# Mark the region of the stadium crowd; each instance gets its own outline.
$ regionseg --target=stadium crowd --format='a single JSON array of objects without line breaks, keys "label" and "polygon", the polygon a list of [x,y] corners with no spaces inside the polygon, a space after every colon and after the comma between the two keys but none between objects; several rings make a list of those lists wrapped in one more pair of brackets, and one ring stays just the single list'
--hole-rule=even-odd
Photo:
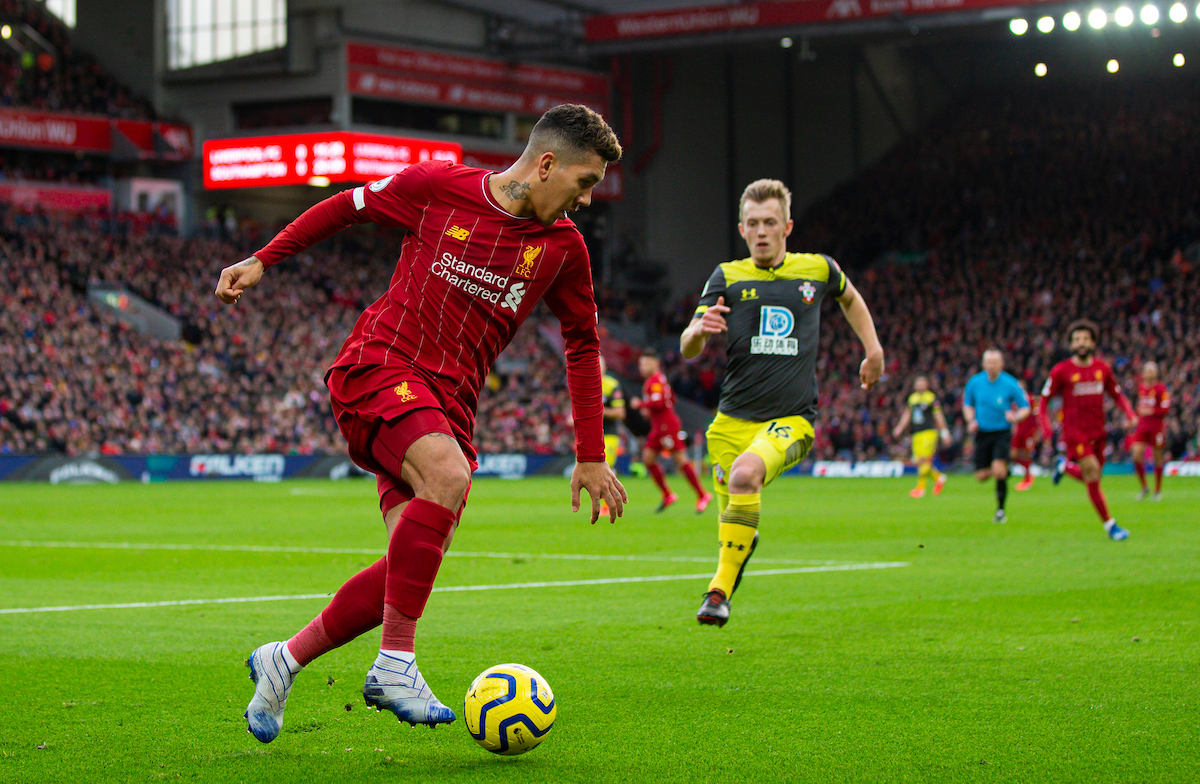
[{"label": "stadium crowd", "polygon": [[[904,452],[887,437],[917,374],[929,374],[956,426],[956,444],[962,445],[961,395],[967,379],[978,370],[982,351],[993,344],[1006,352],[1008,370],[1036,394],[1054,363],[1066,357],[1064,328],[1074,319],[1087,316],[1102,325],[1099,354],[1112,364],[1128,395],[1133,398],[1142,361],[1158,360],[1175,405],[1168,422],[1169,452],[1195,454],[1196,423],[1200,413],[1200,304],[1194,296],[1200,274],[1193,261],[1200,230],[1196,181],[1189,173],[1200,163],[1200,102],[1188,90],[1144,88],[1126,93],[1078,89],[982,95],[946,114],[943,122],[893,151],[878,165],[811,210],[797,226],[793,246],[827,253],[847,263],[872,310],[888,353],[887,382],[866,396],[856,389],[857,345],[844,319],[828,318],[822,340],[820,454],[863,457]],[[1112,428],[1114,449],[1124,448],[1121,431]]]},{"label": "stadium crowd", "polygon": [[[906,446],[889,435],[916,374],[929,374],[952,423],[956,443],[942,457],[956,459],[967,442],[960,414],[961,392],[985,348],[995,344],[1007,354],[1008,369],[1036,393],[1053,363],[1065,356],[1063,328],[1083,315],[1104,326],[1099,353],[1110,361],[1132,397],[1141,361],[1157,359],[1176,406],[1168,420],[1169,452],[1194,455],[1200,400],[1200,303],[1188,294],[1200,284],[1195,255],[1200,229],[1195,184],[1188,176],[1200,156],[1200,100],[1179,91],[1144,90],[1135,94],[1047,93],[982,96],[963,105],[808,212],[793,234],[792,248],[825,252],[844,263],[873,311],[888,358],[886,381],[867,395],[857,388],[858,344],[833,304],[828,302],[819,365],[822,399],[815,456],[865,459],[905,455]],[[3,211],[0,218],[0,450],[7,452],[335,452],[344,448],[330,414],[322,376],[360,310],[385,290],[398,249],[397,236],[355,228],[271,271],[248,307],[224,308],[210,294],[217,269],[262,243],[236,224],[219,224],[188,239],[101,217],[59,219]],[[476,446],[483,452],[569,452],[573,439],[561,357],[536,327],[544,314],[532,320],[497,363],[480,400]],[[182,321],[184,341],[161,342],[125,327],[86,297],[87,285],[117,281]],[[718,340],[694,363],[666,357],[676,394],[715,408],[724,371]],[[689,291],[665,320],[684,321],[697,293]],[[618,292],[602,292],[606,313],[624,312]],[[1112,446],[1124,447],[1116,428]]]},{"label": "stadium crowd", "polygon": [[[218,268],[247,254],[258,244],[246,236],[181,238],[96,216],[65,219],[0,210],[0,452],[85,454],[235,452],[335,453],[344,449],[329,409],[323,375],[361,310],[385,290],[399,249],[394,236],[356,230],[273,269],[255,292],[252,307],[225,308],[211,294]],[[568,452],[573,444],[562,364],[541,342],[533,319],[499,360],[480,402],[481,421],[490,423],[476,435],[477,447],[487,451]],[[106,307],[87,300],[88,285],[116,281],[181,321],[183,341],[160,341],[125,326]]]},{"label": "stadium crowd", "polygon": [[77,113],[89,113],[129,119],[155,119],[155,113],[150,101],[135,95],[104,70],[92,56],[74,47],[67,26],[45,8],[45,3],[32,0],[0,0],[0,18],[16,29],[13,35],[24,36],[20,28],[27,26],[42,41],[29,37],[37,48],[20,51],[14,47],[0,47],[0,105]]}]

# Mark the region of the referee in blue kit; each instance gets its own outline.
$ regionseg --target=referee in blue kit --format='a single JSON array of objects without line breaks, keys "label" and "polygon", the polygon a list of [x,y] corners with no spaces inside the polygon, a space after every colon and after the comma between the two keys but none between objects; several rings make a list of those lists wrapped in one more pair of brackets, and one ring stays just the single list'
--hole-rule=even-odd
[{"label": "referee in blue kit", "polygon": [[1007,523],[1005,508],[1012,425],[1028,417],[1031,411],[1029,399],[1015,377],[1003,371],[1004,361],[1002,353],[993,347],[984,352],[982,362],[984,370],[971,378],[965,388],[963,411],[969,433],[973,434],[975,445],[974,458],[976,479],[981,482],[995,477],[996,485],[997,510],[993,519],[994,523]]}]

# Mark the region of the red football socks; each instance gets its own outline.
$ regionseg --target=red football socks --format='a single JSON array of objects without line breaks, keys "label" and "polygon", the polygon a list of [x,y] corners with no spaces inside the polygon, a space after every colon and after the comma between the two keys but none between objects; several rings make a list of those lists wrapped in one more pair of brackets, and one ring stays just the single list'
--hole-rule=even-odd
[{"label": "red football socks", "polygon": [[665,498],[670,494],[670,489],[667,484],[664,472],[659,464],[655,463],[647,466],[648,471]]},{"label": "red football socks", "polygon": [[383,608],[383,631],[381,649],[391,651],[415,652],[415,635],[417,619],[405,616],[388,604],[384,603]]},{"label": "red football socks", "polygon": [[1087,489],[1089,497],[1099,515],[1102,522],[1107,522],[1110,518],[1109,512],[1105,498],[1101,490],[1099,481],[1095,481],[1087,483]]},{"label": "red football socks", "polygon": [[1079,465],[1073,462],[1068,462],[1065,468],[1065,473],[1078,481],[1083,482],[1083,477],[1081,469]]},{"label": "red football socks", "polygon": [[698,497],[703,498],[706,492],[701,483],[693,464],[686,463],[681,466],[681,473],[683,473],[689,483],[695,491]]},{"label": "red football socks", "polygon": [[1016,462],[1025,469],[1025,475],[1028,476],[1030,472],[1031,468],[1031,460],[1017,460]]},{"label": "red football socks", "polygon": [[1163,472],[1165,467],[1161,463],[1161,461],[1155,463],[1155,493],[1157,494],[1161,493]]},{"label": "red football socks", "polygon": [[456,520],[455,512],[425,499],[417,498],[407,504],[390,538],[384,602],[397,613],[394,617],[385,610],[383,620],[383,650],[401,650],[389,647],[389,643],[400,643],[407,639],[411,641],[411,633],[397,626],[404,616],[414,622],[422,615],[442,560],[445,542]]},{"label": "red football socks", "polygon": [[[1144,491],[1148,489],[1147,485],[1145,463],[1136,461],[1134,463],[1135,471],[1138,477],[1141,486]],[[1158,473],[1156,466],[1156,474]]]},{"label": "red football socks", "polygon": [[351,578],[341,587],[325,610],[288,642],[288,650],[301,665],[305,665],[320,656],[379,626],[383,617],[383,603],[388,559],[384,557]]}]

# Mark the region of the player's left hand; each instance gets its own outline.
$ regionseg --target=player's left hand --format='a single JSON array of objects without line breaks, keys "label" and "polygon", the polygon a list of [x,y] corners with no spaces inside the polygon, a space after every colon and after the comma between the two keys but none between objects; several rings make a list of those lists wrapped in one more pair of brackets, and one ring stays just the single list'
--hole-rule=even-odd
[{"label": "player's left hand", "polygon": [[883,373],[884,363],[882,353],[876,357],[869,356],[860,364],[860,373],[861,389],[868,390],[877,384]]},{"label": "player's left hand", "polygon": [[1126,429],[1135,429],[1137,426],[1139,421],[1139,417],[1135,416],[1131,418],[1127,416],[1125,420],[1125,425]]},{"label": "player's left hand", "polygon": [[245,260],[222,270],[215,292],[216,296],[226,304],[236,304],[245,289],[255,286],[260,280],[265,270],[264,264],[253,255]]},{"label": "player's left hand", "polygon": [[592,507],[590,523],[594,524],[600,518],[600,501],[604,499],[609,509],[610,523],[615,523],[617,517],[623,516],[623,508],[628,499],[625,489],[611,468],[605,461],[598,462],[577,462],[571,477],[572,505],[572,512],[578,512],[581,505],[580,489],[586,489],[590,498]]}]

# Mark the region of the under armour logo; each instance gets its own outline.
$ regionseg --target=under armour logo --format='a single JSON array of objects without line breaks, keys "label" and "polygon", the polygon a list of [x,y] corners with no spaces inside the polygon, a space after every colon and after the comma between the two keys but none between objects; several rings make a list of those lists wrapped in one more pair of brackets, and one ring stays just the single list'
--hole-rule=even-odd
[{"label": "under armour logo", "polygon": [[525,292],[525,283],[520,281],[513,284],[505,298],[503,306],[508,308],[515,312],[517,311],[523,299]]}]

